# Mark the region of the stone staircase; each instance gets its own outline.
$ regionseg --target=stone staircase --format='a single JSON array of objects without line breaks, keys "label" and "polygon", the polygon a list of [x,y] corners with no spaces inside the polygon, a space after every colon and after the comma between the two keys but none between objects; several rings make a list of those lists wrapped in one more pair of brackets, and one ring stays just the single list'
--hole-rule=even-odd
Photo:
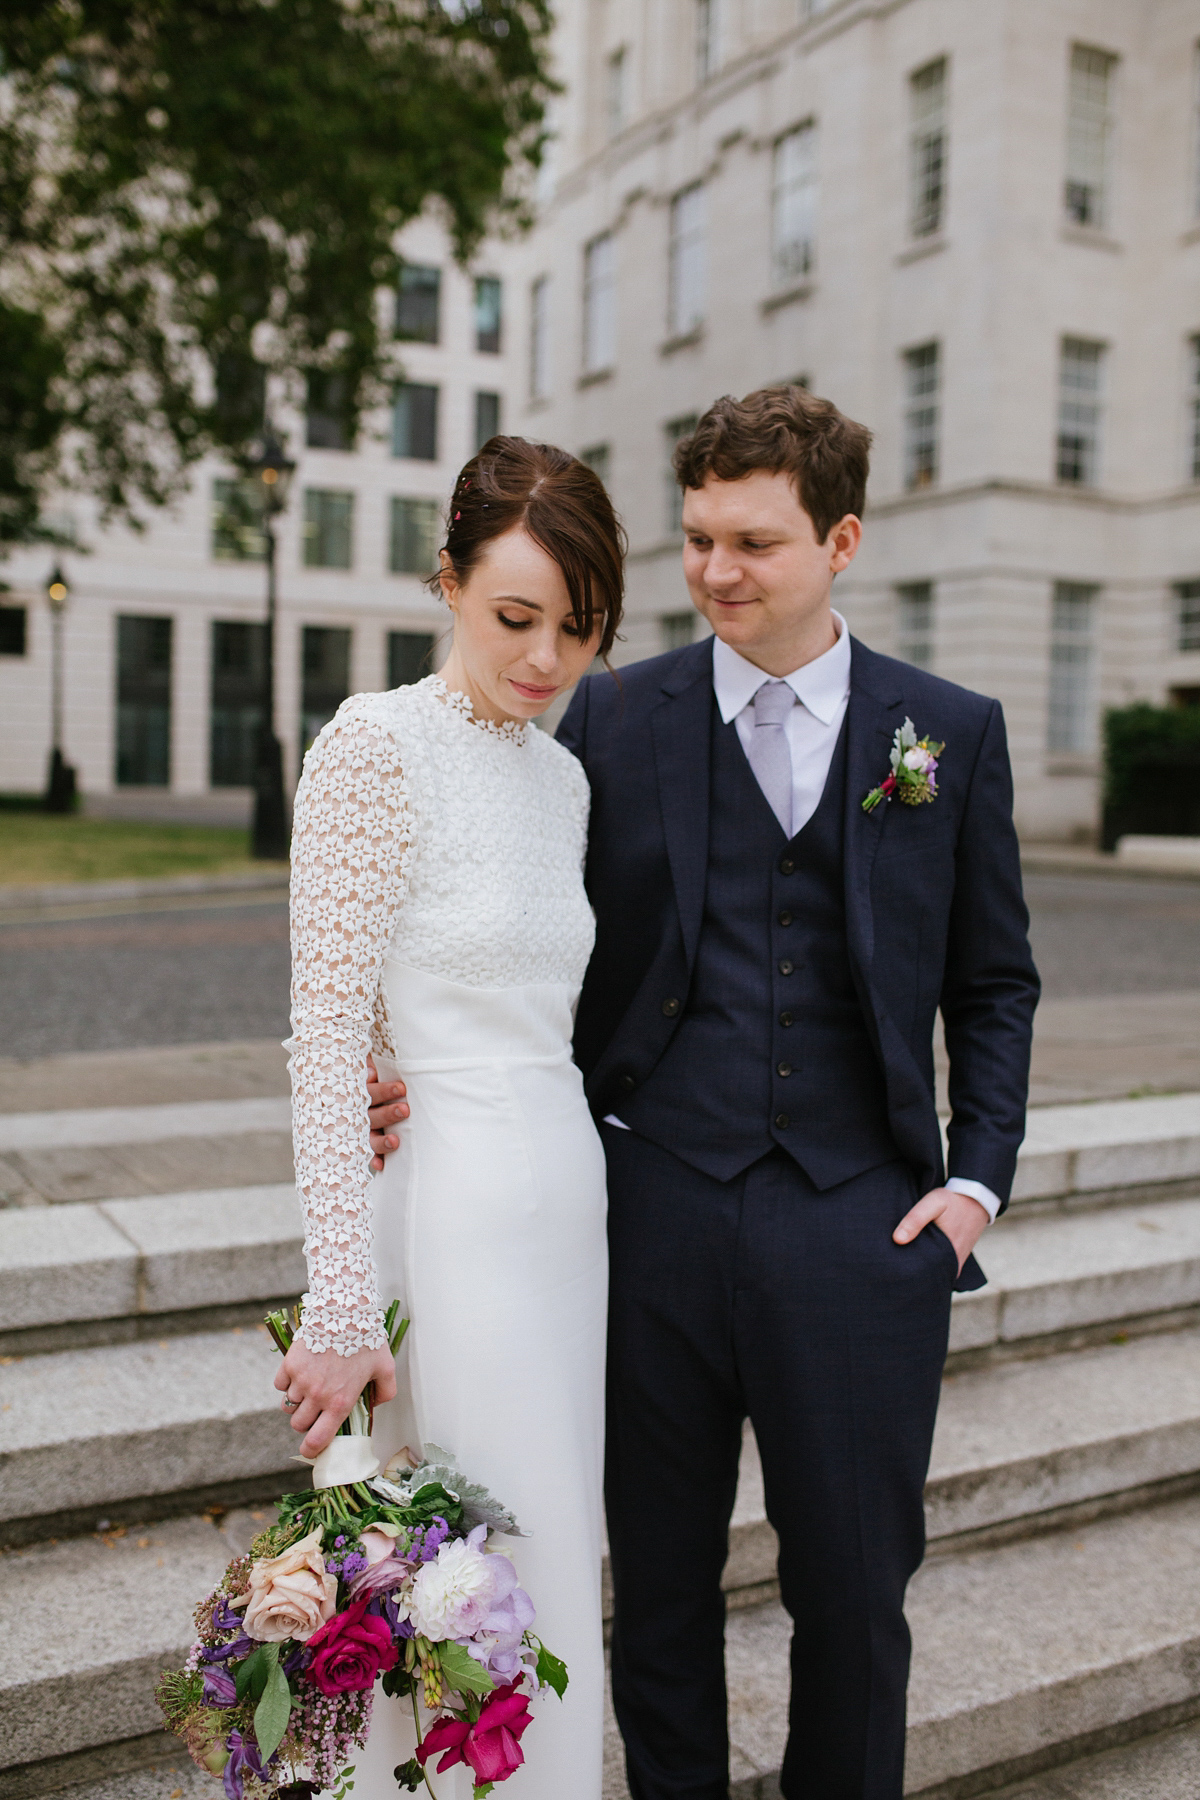
[{"label": "stone staircase", "polygon": [[[955,1300],[951,1352],[927,1496],[931,1555],[910,1589],[914,1650],[907,1788],[929,1800],[1195,1800],[1200,1784],[1200,1506],[1200,1096],[1181,1096],[1034,1112],[1013,1209],[984,1242],[989,1288]],[[152,1800],[217,1793],[157,1731],[153,1678],[190,1640],[190,1607],[295,1477],[295,1439],[275,1404],[273,1352],[259,1323],[264,1310],[303,1285],[299,1219],[291,1186],[271,1177],[286,1154],[287,1103],[244,1100],[74,1114],[0,1116],[0,1364],[0,1683],[0,1800],[72,1790],[77,1800]],[[738,1800],[775,1796],[785,1728],[788,1622],[774,1594],[774,1551],[752,1439],[747,1441],[726,1577],[734,1792]],[[616,1734],[610,1732],[605,1800],[626,1795]],[[240,1140],[253,1186],[232,1184]]]}]

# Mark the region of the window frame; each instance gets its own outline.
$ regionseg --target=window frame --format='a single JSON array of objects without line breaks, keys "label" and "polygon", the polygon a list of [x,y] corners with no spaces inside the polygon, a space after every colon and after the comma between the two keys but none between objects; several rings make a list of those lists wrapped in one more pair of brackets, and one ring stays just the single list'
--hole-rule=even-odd
[{"label": "window frame", "polygon": [[615,366],[617,330],[616,305],[616,241],[614,232],[610,229],[597,234],[586,242],[583,248],[582,335],[582,364],[585,375],[605,374]]},{"label": "window frame", "polygon": [[[916,243],[938,235],[945,227],[948,198],[949,82],[950,58],[944,53],[928,60],[908,75],[909,132],[908,137],[908,235]],[[931,107],[922,97],[936,88],[937,100]]]},{"label": "window frame", "polygon": [[[305,486],[303,494],[302,563],[305,568],[345,571],[353,570],[354,563],[355,491],[349,489]],[[331,559],[327,554],[330,535],[344,531],[345,561]],[[344,512],[344,518],[336,521],[331,515],[335,511]],[[330,507],[329,502],[338,502],[337,508]]]},{"label": "window frame", "polygon": [[[1059,341],[1059,358],[1055,480],[1058,485],[1094,489],[1101,485],[1104,413],[1108,346],[1105,342],[1064,334]],[[1078,369],[1094,366],[1096,373],[1092,402],[1070,398],[1067,379],[1068,369],[1072,363]],[[1066,429],[1073,408],[1082,424],[1083,415],[1089,404],[1092,415],[1092,435],[1089,439],[1081,429],[1073,434]],[[1096,352],[1094,356],[1070,356],[1070,350]],[[1077,393],[1085,395],[1088,391],[1081,382],[1075,384]],[[1069,443],[1075,447],[1069,453],[1064,449]],[[1067,472],[1069,466],[1078,473]]]},{"label": "window frame", "polygon": [[[1068,225],[1080,230],[1102,232],[1108,231],[1111,217],[1116,119],[1114,88],[1120,58],[1096,45],[1071,42],[1068,59],[1067,123],[1063,184],[1063,214]],[[1091,122],[1078,111],[1080,101],[1086,107],[1089,96],[1082,91],[1082,82],[1103,73],[1103,105]],[[1090,133],[1099,139],[1098,174],[1087,166],[1087,151],[1079,146]],[[1081,69],[1082,58],[1091,58],[1096,66],[1089,72]]]},{"label": "window frame", "polygon": [[[441,343],[442,319],[442,270],[440,266],[413,262],[403,259],[396,291],[393,335],[398,341],[423,343],[436,345]],[[435,280],[427,285],[427,290],[434,293],[432,335],[420,329],[410,331],[401,329],[401,317],[404,276],[410,271],[416,274],[435,276]]]},{"label": "window frame", "polygon": [[[1091,757],[1097,753],[1099,713],[1097,702],[1098,646],[1097,622],[1102,588],[1094,583],[1056,581],[1051,594],[1050,655],[1046,733],[1047,754],[1051,757]],[[1082,631],[1067,627],[1068,610],[1077,605],[1086,625]],[[1069,673],[1072,668],[1083,670],[1082,676],[1074,679]]]},{"label": "window frame", "polygon": [[[919,492],[938,485],[941,473],[941,405],[943,381],[943,360],[941,339],[931,339],[903,350],[904,396],[902,463],[902,485],[905,492]],[[920,385],[923,375],[932,370],[932,381]]]},{"label": "window frame", "polygon": [[551,276],[547,273],[535,277],[530,284],[529,375],[528,388],[530,401],[543,401],[549,399],[552,391],[550,361],[550,308]]},{"label": "window frame", "polygon": [[933,673],[936,657],[936,589],[932,579],[912,582],[897,583],[895,587],[897,657],[913,666]]},{"label": "window frame", "polygon": [[[816,268],[819,195],[819,137],[816,117],[798,122],[775,139],[772,155],[771,209],[771,283],[775,292],[783,291],[810,277]],[[807,168],[787,174],[781,172],[781,158],[786,146],[799,143],[804,138],[811,145]],[[789,198],[795,201],[798,216],[807,215],[807,236],[784,239],[781,229],[781,218]],[[798,246],[802,249],[798,262],[783,253]]]},{"label": "window frame", "polygon": [[708,183],[696,181],[677,191],[670,201],[668,248],[668,340],[689,337],[703,328],[707,319],[708,297],[708,248],[709,232]]},{"label": "window frame", "polygon": [[[396,383],[393,393],[392,414],[392,456],[397,459],[424,462],[438,462],[440,449],[440,431],[441,389],[439,383],[405,381]],[[428,453],[410,448],[400,449],[400,425],[402,396],[415,391],[433,394],[429,412],[430,431],[427,441],[430,446]],[[411,419],[412,402],[409,401],[410,425],[407,441],[411,447],[414,436]]]}]

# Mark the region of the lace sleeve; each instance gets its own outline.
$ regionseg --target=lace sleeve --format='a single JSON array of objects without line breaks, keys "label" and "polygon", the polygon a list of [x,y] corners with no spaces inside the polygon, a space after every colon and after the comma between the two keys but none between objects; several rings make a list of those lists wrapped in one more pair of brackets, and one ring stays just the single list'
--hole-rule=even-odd
[{"label": "lace sleeve", "polygon": [[289,1041],[297,1183],[305,1215],[309,1292],[305,1297],[302,1336],[310,1349],[348,1354],[386,1342],[372,1254],[369,1199],[370,1155],[365,1066],[378,1006],[379,972],[405,891],[413,825],[397,748],[388,732],[351,700],[322,733],[307,756],[296,798],[291,859],[292,1036]]}]

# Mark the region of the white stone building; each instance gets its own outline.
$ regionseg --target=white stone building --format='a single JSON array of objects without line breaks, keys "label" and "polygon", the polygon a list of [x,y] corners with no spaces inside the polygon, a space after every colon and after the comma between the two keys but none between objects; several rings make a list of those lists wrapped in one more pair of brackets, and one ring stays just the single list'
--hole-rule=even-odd
[{"label": "white stone building", "polygon": [[[503,428],[565,444],[601,468],[631,535],[625,661],[683,640],[696,628],[679,571],[678,499],[668,473],[670,444],[715,395],[798,377],[873,428],[876,443],[864,551],[838,585],[837,602],[866,641],[1003,699],[1009,721],[1021,828],[1028,837],[1088,835],[1096,824],[1101,710],[1134,698],[1200,700],[1200,17],[1193,0],[599,0],[562,0],[557,42],[563,95],[537,229],[524,242],[488,249],[469,276],[454,268],[440,230],[421,220],[405,236],[414,267],[440,270],[439,340],[405,347],[408,382],[439,393],[436,458],[392,455],[394,419],[380,418],[357,452],[303,448],[284,537],[277,689],[281,732],[294,776],[302,738],[340,692],[388,682],[388,633],[430,634],[440,617],[414,574],[391,572],[391,508],[396,500],[440,500],[492,412],[473,395],[499,394]],[[240,678],[214,661],[239,652],[238,636],[216,628],[262,617],[262,566],[213,555],[213,469],[201,470],[184,505],[139,541],[119,532],[90,537],[96,554],[65,559],[74,591],[68,623],[67,750],[96,804],[220,810],[245,805],[245,791],[212,784],[235,773]],[[45,551],[11,558],[0,620],[0,790],[42,783],[49,719]],[[502,278],[501,350],[477,348],[474,274]],[[126,737],[169,739],[168,788],[145,785],[146,753],[119,755],[122,715]],[[152,632],[117,621],[171,617],[170,674],[118,666],[156,653]],[[409,397],[404,430],[428,431],[429,393]],[[420,509],[408,510],[403,560],[419,561]],[[26,610],[26,654],[11,654]]]},{"label": "white stone building", "polygon": [[[50,729],[50,619],[44,585],[57,556],[72,588],[65,619],[64,744],[90,809],[134,816],[237,822],[248,818],[260,623],[265,615],[265,572],[254,530],[239,529],[229,504],[230,469],[213,460],[197,467],[188,494],[140,536],[125,530],[98,531],[87,503],[67,500],[80,551],[20,550],[0,566],[8,591],[0,593],[0,792],[37,791],[45,782]],[[446,614],[421,583],[435,559],[439,515],[460,464],[510,415],[507,295],[497,247],[485,246],[468,272],[455,266],[444,230],[423,218],[404,232],[405,282],[396,303],[404,379],[393,408],[365,421],[355,450],[336,449],[341,422],[320,413],[274,409],[297,467],[279,534],[276,708],[289,782],[296,780],[302,747],[348,693],[420,677]]]},{"label": "white stone building", "polygon": [[553,190],[534,236],[517,250],[527,362],[515,429],[561,442],[601,466],[631,535],[630,620],[623,656],[646,655],[691,633],[668,458],[671,441],[714,395],[798,377],[872,428],[876,439],[864,551],[838,585],[837,602],[866,641],[1003,699],[1010,729],[1021,829],[1030,837],[1085,835],[1095,826],[1100,711],[1133,698],[1200,698],[1200,13],[1185,0],[754,0],[575,0],[561,18],[560,59],[569,99],[559,107]]}]

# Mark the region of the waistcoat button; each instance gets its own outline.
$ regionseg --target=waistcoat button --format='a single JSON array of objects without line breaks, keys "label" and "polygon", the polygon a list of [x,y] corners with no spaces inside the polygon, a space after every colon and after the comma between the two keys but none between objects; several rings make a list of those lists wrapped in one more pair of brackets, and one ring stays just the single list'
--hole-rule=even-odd
[{"label": "waistcoat button", "polygon": [[778,963],[779,974],[787,976],[794,972],[794,963],[790,960],[785,958]]},{"label": "waistcoat button", "polygon": [[793,1066],[789,1063],[782,1061],[777,1064],[777,1073],[779,1077],[784,1078],[790,1077],[793,1072]]},{"label": "waistcoat button", "polygon": [[632,1092],[636,1086],[636,1080],[634,1076],[626,1072],[619,1077],[618,1085],[624,1092]]},{"label": "waistcoat button", "polygon": [[778,916],[778,924],[782,927],[789,927],[793,922],[793,916],[791,912],[787,911],[781,911]]},{"label": "waistcoat button", "polygon": [[784,856],[779,863],[779,870],[784,875],[789,875],[795,872],[795,861],[790,857]]},{"label": "waistcoat button", "polygon": [[680,1001],[674,997],[663,1000],[661,1008],[663,1014],[668,1017],[674,1017],[680,1012]]},{"label": "waistcoat button", "polygon": [[775,1127],[780,1130],[786,1130],[790,1124],[790,1120],[789,1115],[781,1112],[775,1115],[774,1122]]},{"label": "waistcoat button", "polygon": [[794,1015],[789,1011],[782,1011],[779,1016],[779,1022],[782,1027],[790,1027],[794,1022]]}]

